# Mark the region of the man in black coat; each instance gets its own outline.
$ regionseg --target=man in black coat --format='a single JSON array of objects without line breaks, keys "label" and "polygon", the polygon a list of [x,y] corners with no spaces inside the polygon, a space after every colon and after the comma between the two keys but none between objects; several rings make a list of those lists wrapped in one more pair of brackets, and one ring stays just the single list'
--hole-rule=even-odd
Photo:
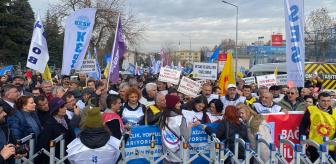
[{"label": "man in black coat", "polygon": [[15,152],[15,148],[14,144],[16,143],[15,137],[10,133],[10,129],[8,127],[5,123],[5,118],[7,115],[3,107],[4,103],[2,100],[0,103],[0,150],[1,148],[0,155],[0,164],[9,163],[13,163],[15,162],[13,156],[14,158]]}]

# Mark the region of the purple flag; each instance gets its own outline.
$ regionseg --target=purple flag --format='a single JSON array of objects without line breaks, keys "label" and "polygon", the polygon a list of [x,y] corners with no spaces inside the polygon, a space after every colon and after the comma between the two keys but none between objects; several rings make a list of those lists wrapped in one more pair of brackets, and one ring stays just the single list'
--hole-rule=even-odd
[{"label": "purple flag", "polygon": [[112,55],[110,63],[111,63],[110,65],[108,77],[109,81],[110,81],[114,84],[118,82],[119,78],[119,62],[120,58],[122,58],[126,50],[125,48],[125,44],[122,27],[121,18],[119,14],[118,18],[118,22],[116,30],[114,42],[112,51],[111,55]]}]

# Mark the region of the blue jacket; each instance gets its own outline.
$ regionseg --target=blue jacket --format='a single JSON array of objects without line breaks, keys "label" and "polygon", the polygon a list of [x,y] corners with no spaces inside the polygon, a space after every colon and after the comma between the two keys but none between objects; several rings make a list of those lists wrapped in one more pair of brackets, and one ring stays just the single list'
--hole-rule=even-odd
[{"label": "blue jacket", "polygon": [[[36,113],[34,112],[26,112],[22,110],[16,110],[14,114],[8,117],[7,122],[8,125],[16,139],[20,139],[30,134],[30,133],[34,133],[36,137],[39,135],[42,130],[42,127],[38,119],[38,117]],[[36,125],[36,127],[32,127],[31,125]]]}]

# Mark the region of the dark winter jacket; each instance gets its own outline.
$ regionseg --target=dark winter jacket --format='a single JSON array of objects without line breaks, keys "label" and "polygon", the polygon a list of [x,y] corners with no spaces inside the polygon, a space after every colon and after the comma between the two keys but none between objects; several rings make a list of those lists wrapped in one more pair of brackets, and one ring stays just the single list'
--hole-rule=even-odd
[{"label": "dark winter jacket", "polygon": [[13,115],[9,116],[7,120],[7,123],[13,134],[16,138],[16,139],[20,139],[25,137],[31,134],[32,133],[34,133],[37,138],[40,133],[41,133],[42,129],[42,127],[39,121],[37,114],[34,112],[26,112],[22,110],[16,110]]},{"label": "dark winter jacket", "polygon": [[[71,127],[69,119],[65,115],[65,119],[67,123],[68,129],[65,128],[62,124],[58,123],[56,119],[54,117],[50,117],[46,122],[44,125],[44,128],[39,137],[38,142],[38,150],[42,149],[40,148],[45,148],[46,150],[50,150],[49,143],[52,139],[53,140],[62,134],[64,134],[65,144],[65,146],[69,144],[74,138],[75,140],[75,135],[72,127]],[[58,157],[59,159],[60,145],[58,142],[56,145],[55,153],[56,157]],[[49,163],[49,158],[44,155],[43,154],[42,161],[40,162],[38,163]],[[66,156],[66,151],[65,154]]]},{"label": "dark winter jacket", "polygon": [[[4,146],[5,145],[10,143],[15,145],[17,142],[14,135],[13,134],[8,127],[9,126],[2,124],[4,125],[0,125],[0,150],[2,150]],[[12,157],[6,160],[5,161],[1,155],[0,156],[0,164],[12,164],[12,163],[14,164],[15,162],[14,158]]]},{"label": "dark winter jacket", "polygon": [[[224,142],[228,147],[231,152],[234,152],[234,146],[235,134],[238,134],[239,136],[240,139],[241,137],[244,141],[248,142],[248,136],[247,127],[243,124],[238,124],[230,122],[230,121],[225,120],[221,122],[216,133],[216,135],[219,140]],[[242,145],[240,143],[239,148],[238,156],[240,160],[244,158],[244,150]],[[205,132],[206,130],[207,134],[211,134],[212,133],[210,127],[206,127]]]},{"label": "dark winter jacket", "polygon": [[295,104],[292,104],[288,98],[288,96],[286,96],[278,103],[282,108],[283,109],[288,109],[290,111],[305,111],[306,107],[304,102],[302,98],[298,97]]}]

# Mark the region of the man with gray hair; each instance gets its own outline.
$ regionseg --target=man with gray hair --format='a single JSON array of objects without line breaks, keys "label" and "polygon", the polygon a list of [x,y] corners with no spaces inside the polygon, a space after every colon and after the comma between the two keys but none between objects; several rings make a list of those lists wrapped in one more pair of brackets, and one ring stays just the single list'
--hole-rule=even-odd
[{"label": "man with gray hair", "polygon": [[53,98],[52,93],[53,85],[52,87],[52,83],[53,82],[49,81],[46,80],[42,82],[41,87],[44,92],[46,97],[47,97],[48,101],[49,101]]},{"label": "man with gray hair", "polygon": [[158,93],[155,98],[155,104],[149,106],[145,116],[145,124],[148,125],[146,124],[150,125],[159,124],[159,120],[162,114],[162,112],[166,107],[166,102],[165,95],[161,93]]},{"label": "man with gray hair", "polygon": [[154,98],[156,97],[157,93],[157,85],[154,83],[147,83],[145,86],[144,90],[142,92],[142,96],[139,101],[139,102],[147,107],[151,105],[155,104]]},{"label": "man with gray hair", "polygon": [[299,97],[299,93],[297,88],[290,88],[288,91],[287,95],[279,102],[279,104],[281,107],[290,111],[305,111],[305,109],[306,107],[303,99]]},{"label": "man with gray hair", "polygon": [[263,92],[260,96],[260,100],[254,103],[253,103],[252,107],[258,114],[271,113],[277,113],[283,111],[281,112],[286,112],[286,110],[283,110],[280,106],[273,102],[273,94],[269,92]]},{"label": "man with gray hair", "polygon": [[66,91],[65,90],[62,86],[58,86],[54,87],[54,88],[52,92],[52,97],[57,97],[62,98]]}]

